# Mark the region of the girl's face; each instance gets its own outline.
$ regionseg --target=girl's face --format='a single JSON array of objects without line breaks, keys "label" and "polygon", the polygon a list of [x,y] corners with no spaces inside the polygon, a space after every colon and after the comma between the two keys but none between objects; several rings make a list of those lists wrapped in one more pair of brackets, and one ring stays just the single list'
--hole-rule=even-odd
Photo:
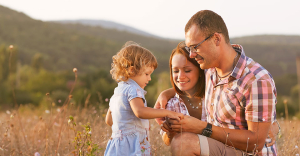
[{"label": "girl's face", "polygon": [[135,76],[129,77],[133,80],[142,88],[144,89],[149,82],[150,80],[151,82],[151,74],[153,73],[154,69],[153,67],[145,67],[143,68],[142,68],[139,74]]},{"label": "girl's face", "polygon": [[175,54],[172,59],[172,73],[174,84],[182,91],[187,93],[191,95],[193,95],[195,91],[195,87],[199,78],[200,74],[200,72],[198,68],[193,64],[187,60],[185,56],[181,54]]}]

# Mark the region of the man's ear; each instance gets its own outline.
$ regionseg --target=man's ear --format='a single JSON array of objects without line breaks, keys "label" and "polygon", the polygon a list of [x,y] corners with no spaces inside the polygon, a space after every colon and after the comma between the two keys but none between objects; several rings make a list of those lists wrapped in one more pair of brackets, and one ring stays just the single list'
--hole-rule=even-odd
[{"label": "man's ear", "polygon": [[215,42],[216,46],[220,46],[222,39],[223,39],[220,33],[215,33]]}]

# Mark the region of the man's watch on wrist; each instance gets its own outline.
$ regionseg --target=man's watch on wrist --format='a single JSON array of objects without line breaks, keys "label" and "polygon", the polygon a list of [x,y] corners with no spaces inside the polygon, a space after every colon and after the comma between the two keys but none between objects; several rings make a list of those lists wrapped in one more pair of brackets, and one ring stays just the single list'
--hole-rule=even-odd
[{"label": "man's watch on wrist", "polygon": [[212,124],[208,123],[207,124],[207,125],[205,129],[204,128],[201,135],[208,137],[210,137],[212,133]]}]

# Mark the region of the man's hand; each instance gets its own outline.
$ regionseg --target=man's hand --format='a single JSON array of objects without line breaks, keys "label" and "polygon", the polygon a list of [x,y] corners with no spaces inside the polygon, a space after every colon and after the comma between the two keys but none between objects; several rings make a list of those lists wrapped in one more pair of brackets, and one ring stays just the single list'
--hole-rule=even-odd
[{"label": "man's hand", "polygon": [[201,134],[203,129],[206,127],[207,123],[198,119],[194,117],[189,116],[185,116],[184,119],[183,119],[179,121],[173,119],[169,119],[168,122],[168,123],[173,131],[178,132],[178,133],[182,131],[183,132],[189,132],[197,134]]}]

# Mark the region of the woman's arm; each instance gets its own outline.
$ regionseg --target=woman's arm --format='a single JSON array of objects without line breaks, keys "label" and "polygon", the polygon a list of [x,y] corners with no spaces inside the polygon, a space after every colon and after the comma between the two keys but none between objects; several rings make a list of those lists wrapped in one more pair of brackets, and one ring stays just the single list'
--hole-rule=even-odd
[{"label": "woman's arm", "polygon": [[107,112],[105,121],[107,125],[112,126],[113,124],[112,115],[111,114],[110,107]]},{"label": "woman's arm", "polygon": [[130,105],[135,115],[139,118],[144,119],[148,119],[159,118],[166,117],[178,120],[183,119],[184,115],[182,113],[178,113],[173,111],[165,110],[167,109],[156,109],[148,107],[145,107],[142,99],[140,98],[135,98],[130,101]]}]

